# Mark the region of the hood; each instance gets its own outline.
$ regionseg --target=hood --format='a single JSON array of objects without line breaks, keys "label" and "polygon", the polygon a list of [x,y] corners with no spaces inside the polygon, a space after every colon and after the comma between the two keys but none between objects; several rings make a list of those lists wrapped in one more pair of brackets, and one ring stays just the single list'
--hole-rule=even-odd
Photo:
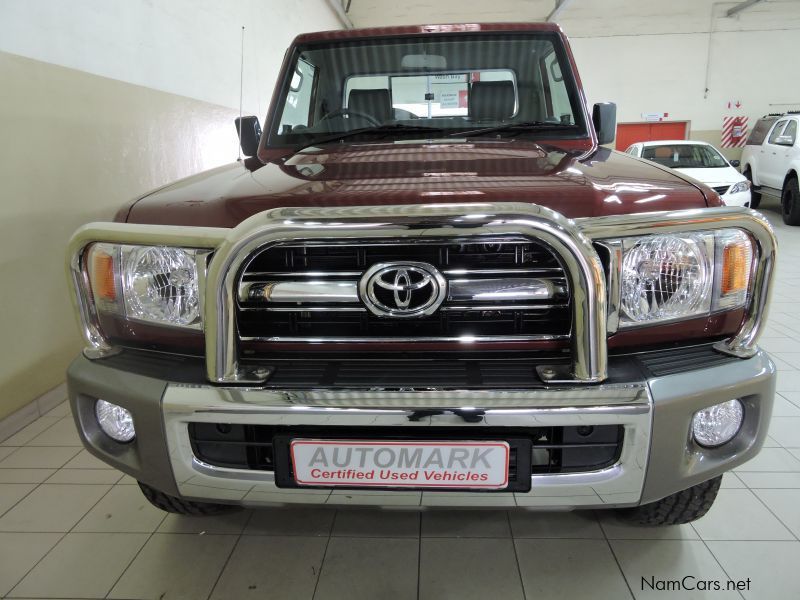
[{"label": "hood", "polygon": [[[259,212],[278,207],[292,207],[517,201],[542,205],[571,218],[704,207],[708,205],[705,194],[692,180],[658,165],[601,147],[587,156],[518,140],[472,142],[361,144],[339,144],[307,149],[286,159],[263,164],[255,159],[229,164],[182,180],[140,198],[117,215],[117,219],[137,223],[230,227]],[[719,202],[714,196],[708,202]]]},{"label": "hood", "polygon": [[711,168],[679,168],[675,170],[709,186],[712,187],[735,183],[746,180],[745,176],[740,173],[734,167],[728,166],[729,167]]}]

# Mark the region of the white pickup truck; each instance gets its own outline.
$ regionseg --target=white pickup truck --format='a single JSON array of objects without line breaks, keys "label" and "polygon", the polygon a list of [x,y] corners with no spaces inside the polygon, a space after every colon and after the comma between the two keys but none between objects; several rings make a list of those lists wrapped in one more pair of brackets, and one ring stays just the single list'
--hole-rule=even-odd
[{"label": "white pickup truck", "polygon": [[790,225],[800,225],[800,190],[798,186],[798,175],[800,171],[800,139],[797,134],[800,127],[800,110],[778,115],[769,115],[759,119],[746,143],[741,160],[743,174],[751,181],[752,189],[751,207],[756,209],[763,193],[781,199],[783,221]]}]

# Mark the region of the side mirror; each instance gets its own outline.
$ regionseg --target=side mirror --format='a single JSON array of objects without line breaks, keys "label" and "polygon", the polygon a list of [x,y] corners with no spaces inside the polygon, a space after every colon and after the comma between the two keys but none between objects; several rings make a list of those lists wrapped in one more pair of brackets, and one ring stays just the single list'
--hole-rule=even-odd
[{"label": "side mirror", "polygon": [[731,166],[737,168],[740,166],[740,161],[735,159],[730,161],[729,161]]},{"label": "side mirror", "polygon": [[593,113],[592,117],[599,144],[607,144],[614,141],[616,132],[616,104],[608,102],[606,103],[596,103],[593,108]]},{"label": "side mirror", "polygon": [[243,154],[247,157],[251,157],[256,156],[258,150],[259,142],[262,132],[258,118],[255,116],[245,116],[235,118],[235,124],[241,147]]},{"label": "side mirror", "polygon": [[781,135],[776,138],[775,144],[779,145],[792,146],[794,142],[793,136],[789,135]]}]

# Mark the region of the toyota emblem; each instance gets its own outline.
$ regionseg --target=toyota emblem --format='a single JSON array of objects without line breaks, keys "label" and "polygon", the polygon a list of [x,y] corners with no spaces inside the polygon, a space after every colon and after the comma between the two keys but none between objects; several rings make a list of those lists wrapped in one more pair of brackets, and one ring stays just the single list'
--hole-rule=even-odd
[{"label": "toyota emblem", "polygon": [[359,292],[362,301],[371,312],[379,316],[405,318],[426,316],[435,312],[444,300],[447,292],[447,282],[440,272],[430,264],[418,262],[376,263],[364,273],[359,283]]}]

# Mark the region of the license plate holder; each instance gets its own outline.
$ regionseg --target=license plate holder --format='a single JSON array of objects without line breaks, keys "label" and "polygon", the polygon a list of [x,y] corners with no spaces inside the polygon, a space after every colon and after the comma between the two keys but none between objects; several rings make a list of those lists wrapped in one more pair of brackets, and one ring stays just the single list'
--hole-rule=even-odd
[{"label": "license plate holder", "polygon": [[[273,447],[275,463],[275,481],[278,488],[355,489],[366,489],[396,491],[449,491],[483,493],[502,492],[528,492],[531,487],[531,440],[523,438],[506,438],[494,436],[483,439],[479,436],[471,436],[448,439],[438,436],[432,440],[419,437],[399,438],[395,437],[376,439],[372,437],[359,438],[322,435],[290,435],[278,435],[273,438]],[[492,486],[480,487],[471,483],[467,485],[456,482],[450,486],[447,481],[436,480],[434,485],[417,485],[412,481],[401,481],[402,485],[366,481],[367,485],[355,483],[351,485],[342,481],[322,483],[318,485],[314,482],[302,481],[305,470],[301,468],[300,481],[296,478],[292,449],[292,442],[297,442],[294,446],[321,444],[332,445],[343,444],[347,446],[378,446],[392,444],[399,448],[422,445],[431,445],[449,448],[456,445],[462,445],[466,448],[483,445],[488,443],[508,445],[507,477],[505,485],[501,487]]]}]

